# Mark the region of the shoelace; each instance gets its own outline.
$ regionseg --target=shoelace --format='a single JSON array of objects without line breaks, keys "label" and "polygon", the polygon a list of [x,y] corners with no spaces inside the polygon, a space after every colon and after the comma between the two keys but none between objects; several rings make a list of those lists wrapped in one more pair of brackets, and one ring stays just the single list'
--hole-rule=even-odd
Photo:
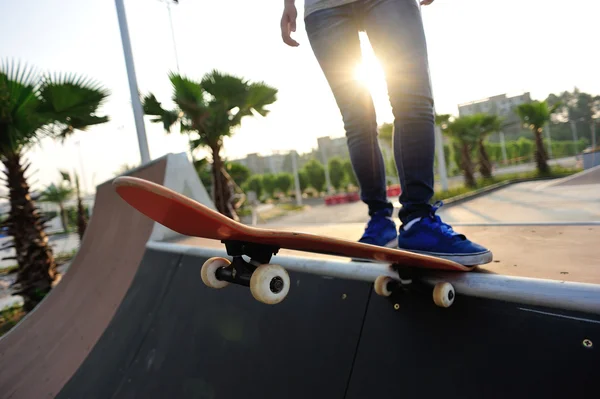
[{"label": "shoelace", "polygon": [[450,236],[457,236],[461,238],[465,238],[465,236],[454,231],[451,226],[443,222],[440,217],[435,214],[443,205],[443,201],[436,201],[432,207],[429,217],[432,221],[432,225],[437,228],[438,226],[443,235]]}]

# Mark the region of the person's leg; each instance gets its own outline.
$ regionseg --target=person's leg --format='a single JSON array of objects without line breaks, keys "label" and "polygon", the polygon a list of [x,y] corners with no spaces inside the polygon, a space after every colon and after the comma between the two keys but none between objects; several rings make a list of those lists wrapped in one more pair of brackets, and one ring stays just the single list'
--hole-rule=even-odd
[{"label": "person's leg", "polygon": [[433,101],[429,78],[426,41],[419,8],[415,0],[362,0],[360,4],[365,29],[375,53],[381,62],[385,73],[390,101],[394,116],[394,153],[402,190],[399,200],[402,206],[399,215],[402,224],[398,239],[399,248],[446,258],[465,264],[472,265],[491,262],[491,252],[479,245],[467,240],[465,236],[455,232],[435,214],[439,206],[431,206],[430,202],[433,195],[434,173],[434,154],[435,150]]},{"label": "person's leg", "polygon": [[306,31],[313,51],[331,89],[342,116],[347,139],[351,163],[360,187],[362,201],[368,205],[370,220],[363,236],[359,241],[379,245],[388,245],[391,241],[395,245],[397,234],[396,226],[390,218],[393,210],[393,205],[387,200],[384,162],[377,139],[377,124],[373,102],[368,89],[359,83],[355,76],[356,68],[362,57],[358,33],[359,27],[355,12],[355,2],[346,5],[318,11],[309,15],[305,20]]},{"label": "person's leg", "polygon": [[403,223],[407,223],[414,218],[427,215],[432,207],[428,204],[433,194],[434,175],[433,171],[435,143],[434,134],[434,115],[432,94],[429,82],[427,52],[424,32],[416,0],[366,0],[362,3],[365,29],[375,53],[383,67],[394,118],[394,126],[393,149],[402,190],[399,200],[402,207],[398,215]]}]

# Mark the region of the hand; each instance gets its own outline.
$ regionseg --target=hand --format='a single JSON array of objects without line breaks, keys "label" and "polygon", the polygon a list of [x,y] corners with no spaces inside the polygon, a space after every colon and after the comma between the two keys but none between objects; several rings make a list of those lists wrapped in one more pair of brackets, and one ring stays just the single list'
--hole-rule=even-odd
[{"label": "hand", "polygon": [[420,3],[420,5],[428,5],[432,4],[434,0],[421,0]]},{"label": "hand", "polygon": [[289,46],[296,47],[300,44],[290,37],[291,32],[296,32],[296,25],[297,11],[295,5],[291,2],[286,1],[283,13],[281,20],[281,32],[282,38],[285,43]]}]

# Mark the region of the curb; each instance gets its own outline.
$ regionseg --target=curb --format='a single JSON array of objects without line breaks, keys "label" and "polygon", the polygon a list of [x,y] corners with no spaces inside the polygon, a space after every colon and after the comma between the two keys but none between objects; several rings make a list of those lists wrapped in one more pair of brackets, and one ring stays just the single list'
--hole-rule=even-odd
[{"label": "curb", "polygon": [[468,201],[472,200],[499,190],[513,184],[521,183],[526,182],[550,180],[565,178],[563,177],[543,177],[523,178],[519,178],[505,181],[490,185],[480,189],[464,194],[448,198],[443,201],[444,205],[443,208],[445,209],[452,206],[461,204]]}]

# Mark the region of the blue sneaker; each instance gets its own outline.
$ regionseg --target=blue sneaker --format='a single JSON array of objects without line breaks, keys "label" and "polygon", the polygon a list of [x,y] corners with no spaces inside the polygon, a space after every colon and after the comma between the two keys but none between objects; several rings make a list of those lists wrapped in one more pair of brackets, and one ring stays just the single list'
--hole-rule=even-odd
[{"label": "blue sneaker", "polygon": [[373,245],[391,247],[396,247],[398,235],[396,223],[391,219],[392,214],[392,210],[385,209],[376,213],[371,217],[366,226],[363,234],[359,241],[359,242]]},{"label": "blue sneaker", "polygon": [[474,266],[488,263],[492,261],[493,257],[492,252],[478,244],[474,243],[467,239],[465,235],[455,232],[450,225],[442,222],[440,217],[434,213],[444,204],[438,202],[433,206],[430,215],[421,218],[413,220],[399,230],[398,243],[398,248],[409,251],[438,257],[450,260],[466,266]]}]

